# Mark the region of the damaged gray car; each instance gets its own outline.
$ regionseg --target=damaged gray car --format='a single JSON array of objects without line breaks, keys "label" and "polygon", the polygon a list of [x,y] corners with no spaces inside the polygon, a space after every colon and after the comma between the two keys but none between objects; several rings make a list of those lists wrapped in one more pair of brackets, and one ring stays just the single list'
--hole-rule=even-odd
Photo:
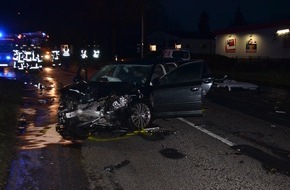
[{"label": "damaged gray car", "polygon": [[85,139],[91,134],[103,128],[120,128],[128,130],[139,130],[149,127],[154,119],[158,118],[202,116],[202,103],[206,94],[212,86],[213,80],[208,70],[207,63],[203,60],[190,61],[177,66],[168,72],[168,63],[160,63],[148,60],[134,60],[136,61],[116,62],[105,66],[91,77],[88,81],[80,80],[61,89],[61,97],[58,115],[58,124],[56,129],[60,135],[66,139]]}]

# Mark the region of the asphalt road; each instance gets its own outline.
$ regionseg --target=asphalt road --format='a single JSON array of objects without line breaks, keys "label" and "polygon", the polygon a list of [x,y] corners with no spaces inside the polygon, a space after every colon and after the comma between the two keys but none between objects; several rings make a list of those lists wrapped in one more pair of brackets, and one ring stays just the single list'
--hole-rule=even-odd
[{"label": "asphalt road", "polygon": [[[74,75],[73,71],[65,71],[59,68],[45,69],[38,79],[45,88],[41,89],[40,85],[28,85],[24,95],[25,103],[22,109],[26,119],[25,127],[20,131],[18,155],[12,165],[10,178],[7,184],[7,190],[22,189],[115,189],[133,190],[138,189],[267,189],[290,189],[290,132],[289,123],[284,115],[289,113],[287,103],[284,93],[269,93],[267,87],[258,92],[236,90],[230,92],[223,89],[213,89],[206,100],[204,107],[204,116],[196,118],[163,119],[155,120],[151,131],[137,131],[127,134],[117,131],[101,131],[93,135],[87,140],[80,142],[72,142],[62,139],[55,131],[57,106],[59,98],[58,89],[72,81]],[[89,70],[89,75],[94,71]],[[276,116],[283,118],[278,120]]]}]

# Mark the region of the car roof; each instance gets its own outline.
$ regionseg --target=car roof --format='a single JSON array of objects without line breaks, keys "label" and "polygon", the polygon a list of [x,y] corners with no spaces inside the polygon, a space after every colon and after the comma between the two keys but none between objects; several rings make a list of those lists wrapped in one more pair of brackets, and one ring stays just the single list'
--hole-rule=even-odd
[{"label": "car roof", "polygon": [[133,59],[125,59],[118,61],[113,62],[112,64],[127,64],[148,65],[156,65],[162,63],[162,60],[158,58],[135,58]]},{"label": "car roof", "polygon": [[111,63],[114,64],[126,64],[143,65],[152,65],[165,64],[170,62],[174,62],[179,65],[183,63],[192,62],[197,62],[202,61],[204,62],[206,60],[199,59],[195,59],[182,62],[176,62],[176,60],[175,59],[165,58],[136,58],[132,59],[124,59],[119,61],[115,61]]}]

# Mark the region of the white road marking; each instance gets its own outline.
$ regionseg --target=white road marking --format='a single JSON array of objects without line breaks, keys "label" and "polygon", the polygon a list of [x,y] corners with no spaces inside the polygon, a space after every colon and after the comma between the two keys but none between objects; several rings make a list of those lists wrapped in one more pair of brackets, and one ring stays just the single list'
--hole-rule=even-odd
[{"label": "white road marking", "polygon": [[200,131],[205,133],[210,136],[215,138],[231,147],[236,145],[236,144],[228,140],[213,133],[201,127],[194,124],[183,118],[179,118],[177,119],[191,126]]}]

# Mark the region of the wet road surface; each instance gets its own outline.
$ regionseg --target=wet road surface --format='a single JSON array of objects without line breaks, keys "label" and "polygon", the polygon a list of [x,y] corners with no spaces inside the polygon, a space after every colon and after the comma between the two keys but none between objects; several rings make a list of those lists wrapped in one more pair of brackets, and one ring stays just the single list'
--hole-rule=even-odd
[{"label": "wet road surface", "polygon": [[[57,121],[57,113],[59,97],[58,91],[63,85],[68,84],[74,75],[74,73],[62,71],[61,68],[46,68],[38,75],[28,76],[25,80],[25,88],[23,96],[24,102],[21,112],[18,132],[19,134],[17,157],[12,164],[10,177],[6,189],[11,190],[38,189],[88,189],[87,184],[86,176],[82,168],[81,161],[81,146],[62,139],[55,130],[55,126]],[[62,78],[58,74],[67,76]]]},{"label": "wet road surface", "polygon": [[[55,132],[56,118],[56,110],[59,99],[58,88],[72,81],[74,73],[61,70],[47,70],[43,72],[40,81],[46,87],[42,90],[30,84],[26,90],[23,112],[27,120],[25,129],[20,136],[18,155],[12,165],[10,178],[6,189],[122,189],[126,190],[145,189],[282,189],[290,189],[289,175],[290,157],[290,132],[289,125],[277,120],[269,119],[267,113],[271,115],[289,113],[286,106],[283,110],[287,98],[283,99],[283,94],[277,97],[274,93],[266,93],[246,91],[231,91],[231,93],[214,89],[205,104],[204,117],[180,119],[163,119],[155,120],[151,130],[130,132],[102,130],[92,135],[86,141],[72,142],[64,140]],[[266,100],[271,104],[264,104]]]}]

